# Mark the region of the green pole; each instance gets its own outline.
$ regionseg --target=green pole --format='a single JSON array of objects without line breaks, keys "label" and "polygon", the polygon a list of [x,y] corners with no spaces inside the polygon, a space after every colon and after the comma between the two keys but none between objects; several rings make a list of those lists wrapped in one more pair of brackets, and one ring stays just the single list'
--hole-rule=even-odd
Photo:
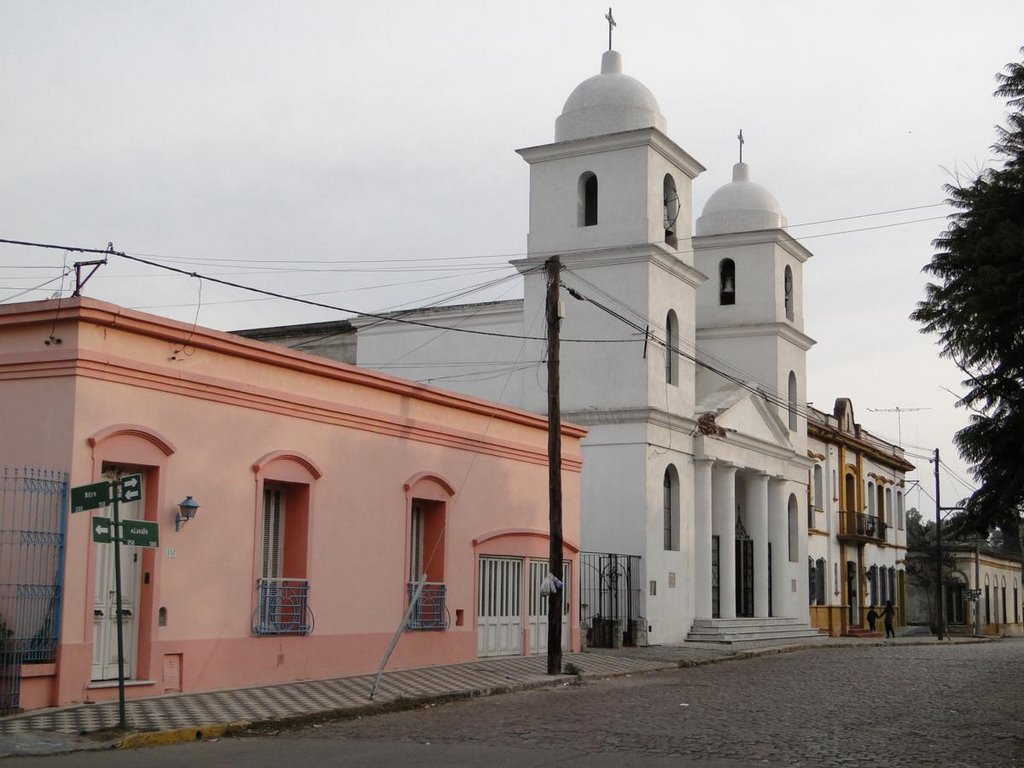
[{"label": "green pole", "polygon": [[120,548],[119,485],[116,480],[110,483],[110,490],[113,496],[113,525],[112,538],[114,550],[115,588],[118,668],[119,728],[123,730],[127,729],[125,699],[124,658],[123,645],[121,568]]}]

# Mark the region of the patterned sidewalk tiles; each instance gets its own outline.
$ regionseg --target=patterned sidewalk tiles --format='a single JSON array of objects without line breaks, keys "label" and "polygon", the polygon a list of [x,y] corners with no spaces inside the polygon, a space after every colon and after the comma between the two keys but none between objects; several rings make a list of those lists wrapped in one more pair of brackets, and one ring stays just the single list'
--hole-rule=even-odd
[{"label": "patterned sidewalk tiles", "polygon": [[[558,679],[546,674],[546,656],[528,656],[484,660],[456,665],[384,672],[374,697],[369,699],[375,675],[298,682],[260,687],[172,695],[127,701],[126,718],[130,728],[139,731],[163,731],[245,721],[254,723],[348,709],[363,709],[407,699],[453,696],[551,684]],[[0,719],[0,734],[18,734],[43,731],[65,734],[83,734],[116,727],[119,721],[117,701],[38,711]],[[564,655],[564,665],[575,665],[583,676],[596,677],[645,672],[674,667],[678,663],[670,660],[587,653],[573,653]]]}]

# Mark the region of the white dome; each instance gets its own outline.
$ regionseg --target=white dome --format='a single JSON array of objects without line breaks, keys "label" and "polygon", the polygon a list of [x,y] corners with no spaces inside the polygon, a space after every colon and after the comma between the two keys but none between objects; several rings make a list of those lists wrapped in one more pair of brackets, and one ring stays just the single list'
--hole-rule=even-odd
[{"label": "white dome", "polygon": [[749,180],[749,166],[741,162],[735,165],[733,171],[733,181],[716,190],[707,201],[696,223],[696,236],[702,236],[772,229],[781,229],[787,227],[787,221],[777,200],[766,188]]},{"label": "white dome", "polygon": [[650,127],[665,131],[666,125],[655,98],[649,89],[637,80],[622,73],[621,56],[617,51],[609,50],[603,54],[601,73],[581,82],[569,96],[555,124],[555,142],[561,142]]}]

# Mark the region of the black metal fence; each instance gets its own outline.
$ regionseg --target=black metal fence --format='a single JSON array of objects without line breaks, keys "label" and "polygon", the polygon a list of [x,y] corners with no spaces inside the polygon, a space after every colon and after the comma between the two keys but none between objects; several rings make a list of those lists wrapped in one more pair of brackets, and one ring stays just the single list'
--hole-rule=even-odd
[{"label": "black metal fence", "polygon": [[67,508],[68,479],[66,473],[44,469],[3,467],[0,471],[0,714],[8,714],[20,710],[20,683],[23,664],[55,662],[60,633],[60,605],[62,592]]},{"label": "black metal fence", "polygon": [[636,645],[644,624],[643,609],[644,575],[641,556],[609,553],[580,552],[580,623],[590,647],[617,647],[621,645]]}]

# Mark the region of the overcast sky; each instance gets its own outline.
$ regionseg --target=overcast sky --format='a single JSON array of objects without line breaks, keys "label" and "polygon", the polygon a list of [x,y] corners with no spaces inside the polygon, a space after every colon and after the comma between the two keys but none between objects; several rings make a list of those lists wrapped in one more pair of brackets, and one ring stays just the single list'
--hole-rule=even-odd
[{"label": "overcast sky", "polygon": [[[0,0],[0,238],[122,250],[183,269],[315,300],[350,311],[374,311],[442,299],[457,302],[521,296],[507,259],[525,252],[529,169],[513,149],[552,142],[554,121],[573,87],[598,71],[607,40],[606,4],[577,0],[343,2],[339,0],[164,2]],[[857,419],[868,429],[924,454],[937,446],[956,476],[970,479],[950,440],[967,416],[954,406],[961,376],[907,317],[922,294],[932,241],[943,229],[943,184],[985,168],[1004,104],[992,97],[995,73],[1019,55],[1024,39],[1024,2],[926,0],[887,2],[633,0],[616,4],[614,47],[622,53],[625,72],[646,83],[658,99],[672,138],[709,169],[694,182],[694,220],[711,192],[730,180],[741,127],[753,178],[777,196],[796,236],[816,254],[804,270],[806,331],[818,341],[808,356],[808,399],[827,412],[837,396],[852,397]],[[298,306],[114,258],[87,284],[84,294],[213,328],[228,329],[342,318],[352,312]],[[59,275],[82,254],[0,245],[0,302],[45,298],[71,287]],[[927,496],[911,493],[910,503],[934,513],[932,467],[917,461]],[[942,472],[943,504],[966,495],[964,485]],[[499,285],[465,296],[457,291],[504,277]]]}]

